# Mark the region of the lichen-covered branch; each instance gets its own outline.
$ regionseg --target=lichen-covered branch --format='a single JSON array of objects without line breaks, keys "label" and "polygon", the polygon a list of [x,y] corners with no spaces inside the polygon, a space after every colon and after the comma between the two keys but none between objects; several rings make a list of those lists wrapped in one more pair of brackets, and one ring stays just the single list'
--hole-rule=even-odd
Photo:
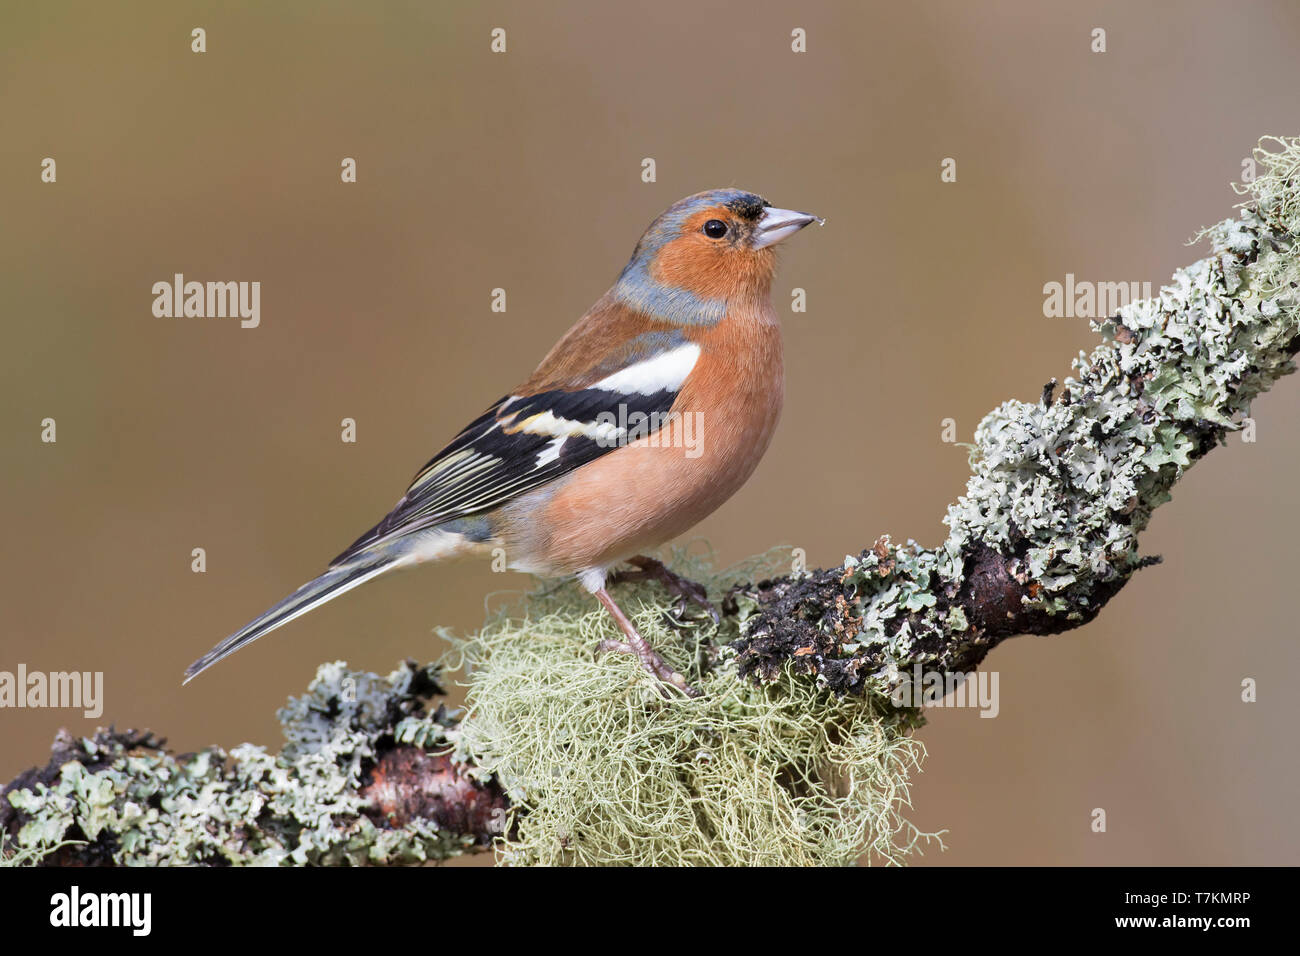
[{"label": "lichen-covered branch", "polygon": [[1272,140],[1281,150],[1256,152],[1260,177],[1238,189],[1249,196],[1238,217],[1202,231],[1212,244],[1211,255],[1177,272],[1157,298],[1131,303],[1096,325],[1107,341],[1075,361],[1076,374],[1057,393],[1052,382],[1037,402],[1009,401],[985,416],[976,431],[966,492],[948,511],[949,537],[937,548],[893,544],[885,537],[837,569],[761,583],[740,593],[748,619],[738,646],[741,672],[771,676],[788,662],[837,691],[892,693],[903,670],[969,671],[1001,640],[1017,634],[1053,635],[1089,622],[1139,569],[1155,560],[1140,556],[1138,537],[1184,472],[1239,427],[1256,397],[1293,370],[1300,339],[1300,139]]},{"label": "lichen-covered branch", "polygon": [[509,803],[492,780],[448,754],[457,726],[441,707],[427,714],[426,699],[441,692],[436,668],[408,663],[386,678],[348,670],[338,663],[322,665],[306,696],[292,699],[279,713],[287,742],[279,756],[247,743],[228,752],[212,747],[194,754],[171,755],[153,734],[102,730],[90,739],[59,733],[47,766],[28,771],[7,785],[0,800],[0,835],[27,862],[73,865],[399,864],[438,859],[486,847],[505,830]]},{"label": "lichen-covered branch", "polygon": [[947,674],[967,672],[1010,635],[1059,633],[1087,623],[1145,565],[1137,539],[1184,471],[1242,426],[1254,398],[1295,369],[1300,329],[1300,138],[1255,153],[1260,169],[1236,218],[1206,229],[1211,255],[1179,271],[1155,299],[1132,303],[1096,326],[1105,341],[1075,362],[1075,375],[1031,402],[1010,400],[986,416],[976,431],[966,492],[947,512],[948,538],[937,549],[882,539],[835,569],[777,577],[737,570],[711,577],[710,592],[722,598],[722,620],[684,615],[649,582],[618,596],[638,628],[701,693],[697,698],[667,699],[628,655],[594,653],[611,622],[573,585],[541,590],[455,648],[465,661],[469,711],[458,720],[424,705],[437,689],[437,668],[408,665],[385,679],[325,664],[308,693],[280,712],[288,743],[277,757],[251,745],[173,757],[152,736],[103,732],[86,741],[60,737],[48,767],[18,777],[0,798],[0,835],[21,861],[144,863],[407,863],[497,844],[511,863],[848,863],[863,855],[895,863],[930,840],[900,815],[923,748],[912,734],[922,715],[888,701],[914,668]]}]

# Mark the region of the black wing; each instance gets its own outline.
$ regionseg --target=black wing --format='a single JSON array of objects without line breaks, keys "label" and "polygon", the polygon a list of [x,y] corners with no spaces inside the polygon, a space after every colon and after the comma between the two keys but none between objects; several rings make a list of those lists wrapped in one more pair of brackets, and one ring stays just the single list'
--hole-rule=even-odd
[{"label": "black wing", "polygon": [[330,563],[335,566],[368,549],[438,524],[491,509],[569,472],[622,445],[649,434],[665,424],[682,382],[666,382],[649,394],[627,390],[594,387],[575,390],[553,390],[526,397],[506,396],[469,425],[418,473],[402,499],[384,519]]}]

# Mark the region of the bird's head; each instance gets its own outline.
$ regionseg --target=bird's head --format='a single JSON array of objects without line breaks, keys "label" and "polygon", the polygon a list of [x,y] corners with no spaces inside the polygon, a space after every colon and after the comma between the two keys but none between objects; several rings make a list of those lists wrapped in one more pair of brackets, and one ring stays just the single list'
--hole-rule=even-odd
[{"label": "bird's head", "polygon": [[612,291],[624,304],[658,318],[684,324],[711,324],[724,316],[728,302],[767,297],[775,265],[774,244],[820,218],[813,215],[775,208],[759,195],[736,189],[716,189],[695,194],[675,203],[648,227]]}]

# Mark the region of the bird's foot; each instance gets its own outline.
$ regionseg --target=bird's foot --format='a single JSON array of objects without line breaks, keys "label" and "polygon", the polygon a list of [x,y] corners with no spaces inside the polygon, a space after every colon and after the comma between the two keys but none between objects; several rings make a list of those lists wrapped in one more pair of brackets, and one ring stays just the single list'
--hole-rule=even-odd
[{"label": "bird's foot", "polygon": [[[634,648],[630,643],[611,639],[600,641],[596,649],[601,653],[614,652],[630,654],[636,656],[646,670],[658,679],[661,683],[675,688],[689,697],[700,697],[700,691],[689,684],[681,674],[675,671],[655,652],[646,645],[647,654]],[[666,687],[661,687],[661,693],[666,697],[671,696]]]},{"label": "bird's foot", "polygon": [[718,609],[708,600],[706,587],[674,573],[662,561],[643,555],[630,557],[626,562],[636,567],[636,571],[617,571],[610,575],[610,583],[651,580],[658,582],[677,598],[676,610],[679,618],[684,617],[690,604],[694,604],[704,610],[716,626],[721,621]]},{"label": "bird's foot", "polygon": [[[613,651],[634,654],[644,668],[663,683],[677,689],[689,697],[698,697],[701,693],[686,681],[684,676],[667,665],[635,628],[631,622],[603,588],[594,594],[613,618],[627,641],[603,640],[598,646],[598,651],[603,652]],[[660,689],[665,697],[671,696],[666,686]]]}]

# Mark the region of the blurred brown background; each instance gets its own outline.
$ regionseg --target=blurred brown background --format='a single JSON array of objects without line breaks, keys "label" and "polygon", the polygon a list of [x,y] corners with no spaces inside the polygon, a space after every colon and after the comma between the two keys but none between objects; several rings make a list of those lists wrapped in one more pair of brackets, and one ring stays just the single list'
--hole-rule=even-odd
[{"label": "blurred brown background", "polygon": [[[1083,320],[1043,318],[1043,283],[1065,279],[1160,282],[1205,251],[1183,245],[1198,227],[1232,214],[1231,181],[1260,134],[1300,134],[1300,7],[1291,2],[1046,5],[659,2],[652,4],[241,3],[7,5],[0,15],[0,136],[3,502],[3,669],[105,671],[105,723],[158,730],[179,750],[248,740],[278,747],[277,705],[304,688],[319,662],[338,658],[385,673],[400,659],[441,653],[431,627],[475,628],[487,593],[528,583],[473,562],[388,577],[327,605],[181,688],[183,666],[303,581],[390,508],[431,452],[530,368],[615,277],[645,225],[677,197],[731,183],[829,219],[788,243],[774,293],[785,320],[788,379],[783,428],[752,482],[698,530],[727,562],[782,544],[805,548],[813,565],[833,564],[887,532],[933,544],[967,473],[964,448],[940,441],[941,419],[955,417],[963,442],[986,411],[1007,397],[1032,398],[1095,338]],[[1297,699],[1286,677],[1300,668],[1294,616],[1300,381],[1287,380],[1257,404],[1258,443],[1219,450],[1181,482],[1144,541],[1166,564],[1141,574],[1091,626],[1063,637],[1008,642],[988,662],[1001,672],[1001,716],[938,710],[922,734],[931,756],[913,791],[918,825],[951,830],[937,864],[1297,863]],[[151,285],[178,272],[192,279],[262,281],[261,328],[241,329],[236,320],[153,318]],[[0,780],[44,759],[57,727],[88,733],[95,723],[69,711],[0,710]],[[789,314],[789,289],[807,289],[808,313]],[[341,158],[356,157],[359,183],[339,183]],[[1259,679],[1259,703],[1240,703],[1242,678]],[[508,53],[489,52],[491,28],[507,29]],[[1092,808],[1108,810],[1109,833],[1090,833]],[[40,443],[42,418],[58,420],[58,444]],[[489,311],[492,288],[508,290],[508,313]],[[39,182],[43,157],[57,159],[57,184]],[[358,421],[358,443],[340,442],[341,418]],[[193,27],[206,28],[208,53],[189,52]],[[958,182],[940,183],[942,158],[957,159]],[[657,160],[658,182],[640,182],[641,158]],[[1093,27],[1107,30],[1107,53],[1089,52]],[[207,573],[190,572],[192,548],[207,549]],[[793,28],[807,30],[807,54],[790,52]]]}]

